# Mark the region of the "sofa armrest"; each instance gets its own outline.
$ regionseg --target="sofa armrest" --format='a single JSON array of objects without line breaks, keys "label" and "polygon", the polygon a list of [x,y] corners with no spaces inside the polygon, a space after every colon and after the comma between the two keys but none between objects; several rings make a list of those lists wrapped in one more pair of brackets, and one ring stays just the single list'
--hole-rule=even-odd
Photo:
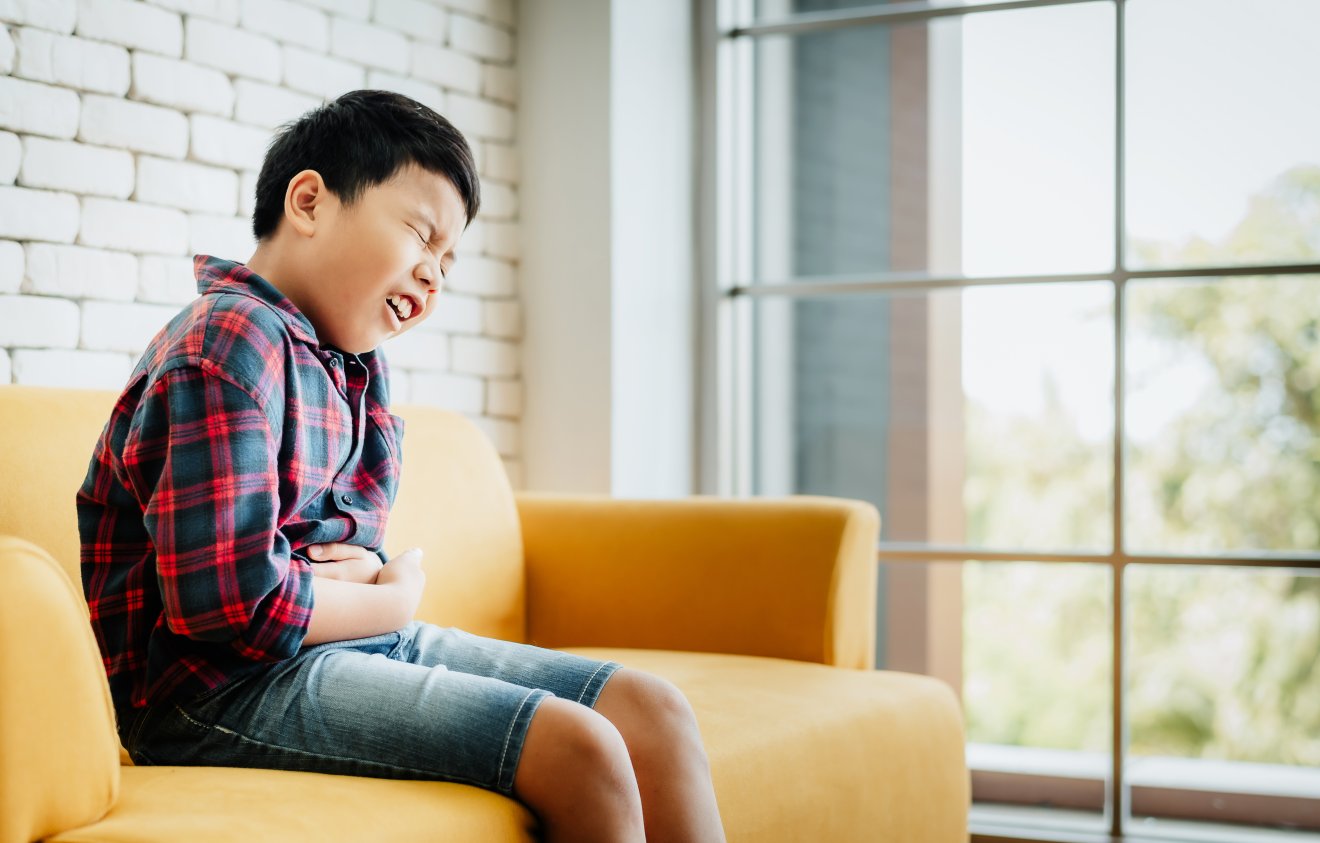
[{"label": "sofa armrest", "polygon": [[705,496],[673,500],[618,499],[603,495],[520,492],[515,495],[521,523],[527,579],[527,641],[550,648],[588,646],[681,650],[779,657],[861,669],[874,667],[877,563],[875,551],[880,520],[876,507],[863,501],[821,496],[739,499]]}]

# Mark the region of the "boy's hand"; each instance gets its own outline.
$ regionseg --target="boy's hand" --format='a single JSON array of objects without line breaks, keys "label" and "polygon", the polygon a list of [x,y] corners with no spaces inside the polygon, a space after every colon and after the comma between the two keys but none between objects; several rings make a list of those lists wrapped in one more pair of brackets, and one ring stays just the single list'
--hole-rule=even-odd
[{"label": "boy's hand", "polygon": [[394,557],[382,569],[376,582],[380,585],[390,587],[398,591],[405,624],[413,618],[420,600],[425,585],[426,575],[421,566],[422,552],[420,548],[412,548]]},{"label": "boy's hand", "polygon": [[381,559],[376,553],[366,548],[346,543],[327,543],[308,546],[307,550],[309,557],[313,560],[312,571],[313,575],[357,583],[372,584],[377,583],[377,577],[382,568]]}]

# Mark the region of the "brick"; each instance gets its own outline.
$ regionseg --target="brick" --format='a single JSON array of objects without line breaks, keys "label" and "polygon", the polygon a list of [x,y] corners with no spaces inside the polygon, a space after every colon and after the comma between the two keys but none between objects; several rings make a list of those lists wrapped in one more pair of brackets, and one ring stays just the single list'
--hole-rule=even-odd
[{"label": "brick", "polygon": [[438,330],[452,333],[475,334],[481,333],[481,299],[444,290],[434,301],[437,307],[433,314],[417,329],[422,330]]},{"label": "brick", "polygon": [[514,68],[505,66],[490,64],[482,64],[482,83],[481,92],[483,96],[509,104],[515,104],[517,99],[517,76]]},{"label": "brick", "polygon": [[510,0],[440,0],[440,4],[448,8],[471,16],[483,18],[496,22],[508,25],[513,25],[513,8]]},{"label": "brick", "polygon": [[67,35],[73,31],[77,15],[77,0],[0,0],[0,20],[29,25]]},{"label": "brick", "polygon": [[481,416],[470,419],[487,435],[501,457],[510,457],[519,455],[521,437],[520,432],[520,426],[515,422],[504,419],[498,419]]},{"label": "brick", "polygon": [[408,372],[396,369],[392,369],[389,376],[388,393],[389,405],[394,406],[411,402],[411,376]]},{"label": "brick", "polygon": [[122,47],[76,37],[64,36],[33,28],[25,28],[18,31],[16,44],[18,53],[16,75],[35,80],[73,88],[119,96],[125,95],[130,88],[129,51]]},{"label": "brick", "polygon": [[266,147],[272,136],[268,131],[205,115],[192,115],[191,120],[191,156],[200,161],[240,169],[261,169]]},{"label": "brick", "polygon": [[270,82],[280,81],[282,60],[279,44],[267,37],[199,18],[189,17],[185,29],[185,56],[188,60],[224,71],[230,74]]},{"label": "brick", "polygon": [[484,320],[483,318],[484,333],[490,336],[506,338],[519,338],[522,334],[522,315],[520,302],[516,299],[487,301],[483,302]]},{"label": "brick", "polygon": [[490,220],[486,221],[486,232],[485,253],[490,256],[511,261],[519,261],[521,254],[521,247],[518,223],[509,221]]},{"label": "brick", "polygon": [[7,384],[11,382],[11,366],[9,354],[6,350],[0,348],[0,384]]},{"label": "brick", "polygon": [[9,132],[0,132],[0,184],[12,184],[16,179],[21,165],[23,154],[22,145],[17,135]]},{"label": "brick", "polygon": [[139,160],[136,190],[133,197],[138,201],[190,210],[207,211],[224,215],[237,213],[238,176],[232,171],[195,163],[141,156]]},{"label": "brick", "polygon": [[251,231],[250,221],[234,217],[225,217],[202,214],[189,214],[190,234],[190,254],[205,254],[245,263],[249,260],[256,247],[256,243]]},{"label": "brick", "polygon": [[400,34],[378,26],[337,17],[332,20],[330,32],[330,54],[368,66],[396,72],[405,72],[408,66],[408,41]]},{"label": "brick", "polygon": [[[482,202],[480,215],[488,220],[509,220],[517,217],[519,210],[519,200],[515,189],[506,184],[494,182],[482,184]],[[488,230],[485,238],[489,243],[490,235]]]},{"label": "brick", "polygon": [[364,87],[365,73],[363,68],[351,63],[317,54],[295,47],[284,47],[284,84],[290,88],[330,99],[337,98],[340,94]]},{"label": "brick", "polygon": [[438,84],[447,89],[479,94],[481,86],[481,63],[475,59],[444,47],[420,43],[413,45],[411,71],[412,75]]},{"label": "brick", "polygon": [[0,240],[0,293],[17,292],[22,284],[25,270],[25,253],[22,245],[16,242],[5,240]]},{"label": "brick", "polygon": [[86,301],[83,305],[81,344],[84,349],[103,351],[120,351],[137,354],[144,350],[153,338],[177,312],[176,308],[169,306],[133,303],[118,303]]},{"label": "brick", "polygon": [[393,91],[409,97],[441,114],[445,113],[445,96],[439,87],[429,83],[376,70],[370,70],[367,75],[367,87]]},{"label": "brick", "polygon": [[140,203],[88,197],[83,200],[82,221],[78,242],[83,245],[157,254],[182,254],[187,247],[188,235],[187,219],[182,211]]},{"label": "brick", "polygon": [[487,177],[497,180],[518,183],[520,176],[520,166],[518,154],[514,147],[498,143],[486,142],[479,145],[483,151],[483,158],[482,165],[479,169],[479,173],[483,178],[483,186]]},{"label": "brick", "polygon": [[33,240],[71,243],[79,231],[79,200],[71,194],[29,189],[20,187],[0,187],[0,237],[18,240]]},{"label": "brick", "polygon": [[151,4],[164,8],[190,15],[196,15],[212,19],[225,24],[236,24],[239,19],[239,0],[146,0]]},{"label": "brick", "polygon": [[370,0],[304,0],[307,4],[342,16],[363,20],[369,18],[370,8]]},{"label": "brick", "polygon": [[283,42],[296,44],[324,52],[329,44],[329,26],[327,17],[323,12],[284,0],[243,0],[240,20],[243,28],[264,34]]},{"label": "brick", "polygon": [[73,348],[77,345],[80,321],[78,304],[63,299],[28,295],[12,296],[0,296],[0,345],[39,348]]},{"label": "brick", "polygon": [[229,79],[225,74],[215,69],[188,62],[137,52],[133,58],[133,98],[186,111],[196,111],[228,117],[232,112],[234,103],[234,91]]},{"label": "brick", "polygon": [[449,363],[448,338],[440,333],[410,330],[402,335],[387,340],[383,343],[390,365],[411,369],[434,370],[445,370]]},{"label": "brick", "polygon": [[20,349],[12,352],[13,382],[17,384],[89,389],[122,389],[133,369],[133,360],[129,355],[120,353],[73,350],[32,350]]},{"label": "brick", "polygon": [[484,249],[485,238],[484,205],[478,216],[467,225],[455,250],[458,258],[465,261],[470,257],[481,255]]},{"label": "brick", "polygon": [[11,77],[0,77],[0,128],[66,139],[73,138],[79,127],[79,96],[72,91],[39,83],[16,79]]},{"label": "brick", "polygon": [[505,262],[484,257],[467,256],[455,264],[447,283],[448,289],[457,292],[490,297],[508,297],[516,294],[516,285],[513,267]]},{"label": "brick", "polygon": [[482,378],[448,373],[415,372],[412,376],[412,400],[417,403],[438,406],[466,413],[482,413],[484,401],[483,394],[484,386]]},{"label": "brick", "polygon": [[452,340],[452,370],[461,373],[498,377],[511,377],[519,374],[519,345],[512,343],[480,337],[454,336]]},{"label": "brick", "polygon": [[192,258],[186,257],[173,257],[146,255],[139,260],[140,270],[137,291],[138,301],[179,305],[189,303],[198,295]]},{"label": "brick", "polygon": [[414,39],[443,43],[446,33],[446,13],[432,4],[418,0],[376,0],[372,19],[379,25],[396,30]]},{"label": "brick", "polygon": [[510,141],[514,136],[514,113],[512,109],[463,94],[450,94],[448,105],[449,112],[446,116],[470,139],[474,137],[485,140]]},{"label": "brick", "polygon": [[485,413],[490,416],[515,418],[521,416],[523,408],[523,387],[521,381],[513,380],[488,380],[487,385],[487,397]]},{"label": "brick", "polygon": [[479,142],[474,138],[465,138],[471,151],[474,163],[479,174],[484,166],[484,143]]},{"label": "brick", "polygon": [[271,129],[277,128],[285,122],[299,118],[308,111],[322,104],[321,98],[258,82],[240,79],[234,82],[236,97],[234,117],[237,121]]},{"label": "brick", "polygon": [[73,298],[90,298],[125,301],[132,301],[138,285],[138,259],[130,254],[73,246],[32,243],[28,245],[26,251],[26,292]]},{"label": "brick", "polygon": [[134,168],[133,156],[124,150],[104,148],[77,142],[28,137],[23,142],[24,153],[22,168],[18,177],[18,183],[28,187],[52,189],[124,199],[129,197],[133,190]]},{"label": "brick", "polygon": [[490,61],[505,62],[511,61],[513,57],[513,40],[511,34],[505,30],[460,14],[453,14],[449,19],[448,44],[455,49]]},{"label": "brick", "polygon": [[255,171],[245,171],[240,174],[238,209],[238,215],[247,218],[252,218],[255,207],[255,195],[259,174]]},{"label": "brick", "polygon": [[188,124],[186,116],[167,108],[98,95],[88,94],[83,97],[81,121],[78,132],[78,140],[107,146],[123,148],[181,159],[186,154],[188,146]]},{"label": "brick", "polygon": [[183,28],[180,14],[129,0],[79,0],[78,14],[75,31],[77,35],[179,58],[183,48]]},{"label": "brick", "polygon": [[0,74],[8,75],[13,72],[16,62],[16,46],[8,31],[0,26]]}]

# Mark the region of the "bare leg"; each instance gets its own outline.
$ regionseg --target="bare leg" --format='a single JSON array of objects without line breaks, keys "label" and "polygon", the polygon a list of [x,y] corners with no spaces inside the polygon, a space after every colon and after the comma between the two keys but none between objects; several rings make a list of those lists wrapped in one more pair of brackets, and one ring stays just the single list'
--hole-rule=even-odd
[{"label": "bare leg", "polygon": [[532,719],[515,774],[514,794],[538,816],[546,841],[604,841],[628,843],[645,839],[638,784],[624,742],[612,723],[589,707],[550,696],[541,702]]},{"label": "bare leg", "polygon": [[594,709],[614,723],[626,744],[640,792],[647,841],[721,843],[725,840],[707,758],[692,708],[681,692],[668,681],[642,671],[625,668],[616,671],[603,687]]}]

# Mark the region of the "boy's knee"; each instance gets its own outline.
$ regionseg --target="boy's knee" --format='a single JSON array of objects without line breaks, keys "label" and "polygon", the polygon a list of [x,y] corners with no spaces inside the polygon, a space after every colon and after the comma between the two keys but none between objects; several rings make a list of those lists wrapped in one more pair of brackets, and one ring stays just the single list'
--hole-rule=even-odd
[{"label": "boy's knee", "polygon": [[636,781],[626,746],[620,733],[608,719],[588,707],[563,699],[548,697],[539,705],[528,729],[515,775],[514,788],[519,797],[534,803],[554,800],[561,793],[570,798],[575,792],[580,798],[584,784],[605,796],[612,793],[625,800],[636,792]]}]

